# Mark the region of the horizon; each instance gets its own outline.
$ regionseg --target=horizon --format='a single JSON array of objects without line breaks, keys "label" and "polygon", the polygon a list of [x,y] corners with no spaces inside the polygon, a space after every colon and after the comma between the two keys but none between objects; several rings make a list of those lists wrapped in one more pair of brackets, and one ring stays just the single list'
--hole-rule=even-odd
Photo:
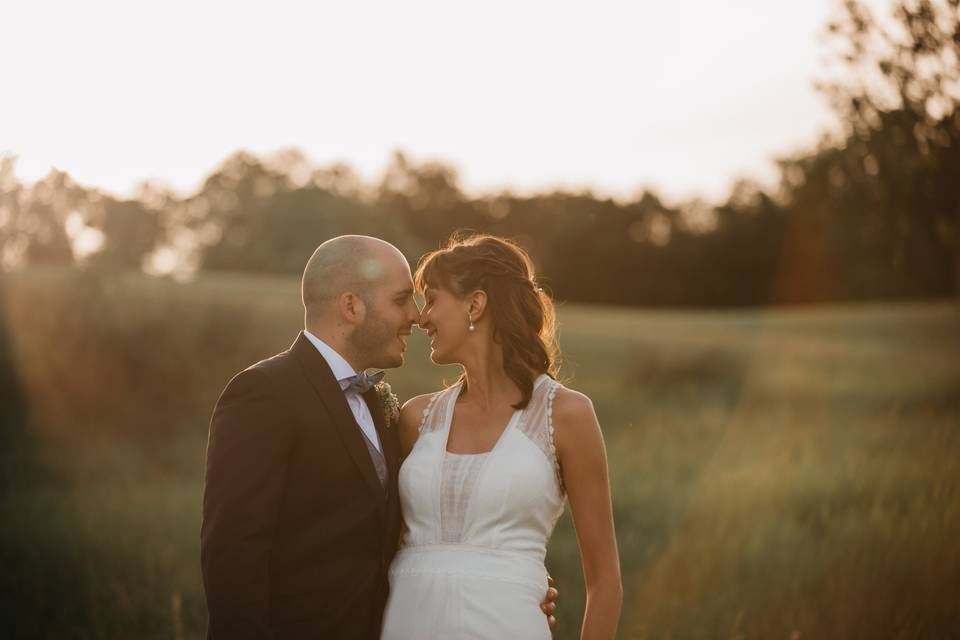
[{"label": "horizon", "polygon": [[[812,83],[826,72],[823,30],[839,4],[834,0],[803,4],[749,0],[723,7],[704,2],[627,9],[609,1],[586,9],[537,4],[517,8],[501,3],[469,15],[471,29],[456,12],[435,0],[424,0],[403,8],[371,2],[331,9],[283,4],[267,13],[220,4],[195,7],[176,2],[146,21],[124,4],[106,0],[81,7],[58,7],[54,24],[47,3],[34,3],[13,8],[11,37],[0,46],[8,59],[18,59],[10,86],[29,88],[28,99],[0,104],[0,151],[18,156],[17,177],[31,183],[57,167],[80,183],[125,198],[144,180],[188,195],[228,156],[241,149],[262,157],[296,147],[315,165],[348,164],[365,184],[375,184],[398,149],[415,163],[438,161],[457,170],[462,190],[471,197],[506,192],[523,195],[560,190],[625,200],[649,189],[668,202],[725,199],[740,178],[775,187],[777,159],[812,148],[824,133],[838,130],[838,121]],[[871,1],[879,18],[889,11],[889,1]],[[61,104],[78,96],[68,112]]]}]

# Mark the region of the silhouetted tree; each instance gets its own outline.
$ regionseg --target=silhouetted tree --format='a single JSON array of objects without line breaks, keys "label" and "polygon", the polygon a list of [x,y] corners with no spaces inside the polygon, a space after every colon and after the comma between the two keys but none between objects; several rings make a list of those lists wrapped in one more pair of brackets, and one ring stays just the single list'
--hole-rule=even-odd
[{"label": "silhouetted tree", "polygon": [[338,166],[331,172],[313,172],[303,184],[299,185],[287,175],[246,154],[236,154],[207,179],[202,189],[184,204],[186,224],[196,230],[202,250],[201,268],[220,270],[247,270],[298,274],[317,245],[328,238],[347,233],[374,235],[392,242],[403,249],[411,249],[411,235],[405,229],[402,220],[381,211],[355,193],[340,193],[337,188],[350,189],[353,185],[349,172]]},{"label": "silhouetted tree", "polygon": [[957,185],[960,169],[960,4],[957,0],[898,0],[894,6],[892,23],[887,27],[875,19],[863,0],[845,0],[841,16],[827,26],[837,50],[841,76],[823,85],[848,126],[845,158],[826,169],[843,194],[844,205],[860,206],[870,247],[858,247],[862,251],[886,251],[885,257],[893,266],[894,294],[901,295],[916,291],[936,295],[951,290],[960,295],[960,189]]},{"label": "silhouetted tree", "polygon": [[86,191],[78,185],[64,172],[53,171],[42,180],[27,188],[17,182],[14,175],[15,159],[11,157],[0,158],[0,256],[5,267],[48,265],[53,264],[72,264],[73,258],[70,241],[66,232],[66,219],[71,212],[81,208],[86,198]]},{"label": "silhouetted tree", "polygon": [[436,248],[456,229],[484,229],[490,221],[483,208],[476,206],[460,191],[456,171],[452,168],[436,162],[419,165],[412,164],[402,153],[395,153],[377,190],[376,207],[387,217],[398,220],[405,227],[427,248]]},{"label": "silhouetted tree", "polygon": [[136,269],[160,250],[171,251],[191,268],[298,273],[317,243],[344,232],[376,235],[397,244],[412,260],[462,229],[490,232],[521,240],[538,265],[542,283],[562,299],[616,304],[724,306],[951,295],[960,291],[960,0],[898,0],[889,28],[875,20],[861,0],[845,0],[840,17],[829,25],[830,40],[837,50],[836,77],[822,85],[846,127],[842,134],[780,161],[781,185],[771,193],[745,181],[736,185],[728,201],[707,211],[701,203],[670,207],[649,191],[625,203],[581,193],[556,192],[520,197],[507,193],[470,197],[461,190],[456,169],[439,162],[414,162],[401,153],[394,154],[379,184],[368,188],[344,164],[317,169],[296,149],[261,158],[242,152],[231,155],[188,198],[146,188],[135,199],[117,200],[78,186],[60,171],[29,187],[15,181],[12,158],[0,160],[0,259],[5,267],[72,261],[71,229],[92,227],[104,240],[87,264]]},{"label": "silhouetted tree", "polygon": [[107,197],[96,208],[93,227],[97,228],[103,235],[104,240],[101,248],[91,256],[90,260],[93,265],[118,269],[139,270],[143,268],[144,259],[162,242],[163,234],[159,212],[148,207],[145,203],[138,200],[117,200]]}]

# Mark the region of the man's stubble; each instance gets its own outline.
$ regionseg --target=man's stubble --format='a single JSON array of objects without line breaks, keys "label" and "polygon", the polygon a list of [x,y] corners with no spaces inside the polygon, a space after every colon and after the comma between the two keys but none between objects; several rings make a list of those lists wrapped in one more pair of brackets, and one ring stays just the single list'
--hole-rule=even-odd
[{"label": "man's stubble", "polygon": [[391,327],[376,310],[367,305],[370,312],[364,323],[357,328],[348,339],[349,347],[356,357],[356,361],[363,363],[366,368],[376,368],[385,369],[398,367],[403,364],[402,355],[398,356],[391,354],[388,349],[392,341],[399,340],[398,331]]}]

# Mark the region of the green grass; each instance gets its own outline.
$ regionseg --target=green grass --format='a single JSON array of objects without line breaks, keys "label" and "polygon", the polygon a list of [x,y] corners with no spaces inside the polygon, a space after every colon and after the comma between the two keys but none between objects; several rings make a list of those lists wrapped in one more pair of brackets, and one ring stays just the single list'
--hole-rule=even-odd
[{"label": "green grass", "polygon": [[[565,382],[593,398],[607,441],[625,589],[621,638],[960,638],[960,386],[960,305],[938,302],[725,312],[672,312],[562,305],[560,312]],[[198,562],[203,450],[209,411],[230,374],[289,345],[301,324],[296,280],[221,275],[182,285],[135,275],[80,279],[58,271],[7,275],[6,316],[34,421],[32,444],[42,470],[18,479],[0,505],[1,626],[14,638],[202,638],[205,614]],[[584,597],[575,536],[567,513],[550,544],[548,564],[562,591],[557,638],[577,638]],[[456,368],[438,369],[428,362],[425,336],[414,335],[406,367],[389,375],[401,398],[428,391],[456,376]]]}]

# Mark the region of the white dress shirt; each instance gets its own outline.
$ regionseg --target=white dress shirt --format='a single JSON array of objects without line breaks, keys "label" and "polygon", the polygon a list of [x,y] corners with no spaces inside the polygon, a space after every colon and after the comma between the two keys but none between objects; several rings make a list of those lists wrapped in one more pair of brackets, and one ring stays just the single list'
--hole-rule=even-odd
[{"label": "white dress shirt", "polygon": [[[309,331],[304,330],[304,334],[324,358],[331,369],[342,389],[349,384],[344,380],[358,374],[349,363],[336,351]],[[357,391],[344,392],[348,404],[360,428],[373,445],[382,453],[382,449],[372,416],[364,399]]]}]

